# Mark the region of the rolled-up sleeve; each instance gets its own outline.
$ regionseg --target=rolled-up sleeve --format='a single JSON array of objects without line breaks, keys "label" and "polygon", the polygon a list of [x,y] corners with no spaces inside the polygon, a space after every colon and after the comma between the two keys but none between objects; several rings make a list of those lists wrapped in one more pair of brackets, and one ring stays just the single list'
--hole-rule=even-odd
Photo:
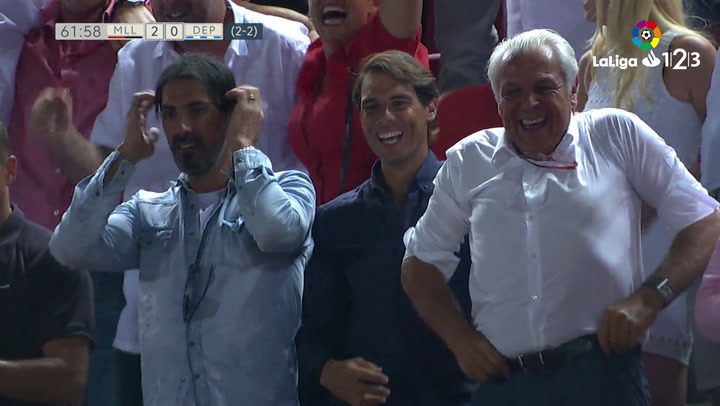
[{"label": "rolled-up sleeve", "polygon": [[719,242],[710,260],[707,270],[703,276],[701,285],[698,292],[695,305],[695,319],[698,330],[703,336],[712,341],[720,342],[720,242]]},{"label": "rolled-up sleeve", "polygon": [[656,209],[659,215],[675,234],[709,215],[718,208],[718,204],[686,168],[674,152],[654,130],[635,115],[629,114],[615,115],[618,121],[614,127],[619,133],[616,138],[620,140],[618,148],[628,179],[643,201]]},{"label": "rolled-up sleeve", "polygon": [[297,251],[304,246],[309,236],[315,212],[315,193],[312,183],[306,174],[294,170],[275,173],[267,156],[258,149],[240,149],[233,154],[234,173],[231,181],[236,189],[238,203],[245,225],[260,249],[265,252],[281,252],[288,253]]},{"label": "rolled-up sleeve", "polygon": [[427,210],[414,227],[405,232],[404,240],[406,248],[405,258],[413,256],[438,268],[444,276],[446,281],[452,277],[460,261],[455,254],[460,248],[465,236],[470,232],[470,215],[471,211],[470,202],[465,199],[466,194],[462,189],[461,166],[462,162],[461,151],[456,148],[448,151],[447,160],[438,173],[434,181],[435,188],[429,201]]}]

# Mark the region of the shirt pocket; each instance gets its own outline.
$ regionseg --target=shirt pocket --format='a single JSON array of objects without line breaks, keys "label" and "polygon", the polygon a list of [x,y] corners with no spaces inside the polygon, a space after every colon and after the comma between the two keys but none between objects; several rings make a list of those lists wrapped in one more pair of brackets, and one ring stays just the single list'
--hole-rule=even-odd
[{"label": "shirt pocket", "polygon": [[137,238],[137,242],[140,247],[140,261],[141,281],[147,281],[156,279],[161,276],[166,275],[169,268],[167,264],[170,259],[171,241],[174,231],[172,228],[158,228],[152,227],[141,230]]}]

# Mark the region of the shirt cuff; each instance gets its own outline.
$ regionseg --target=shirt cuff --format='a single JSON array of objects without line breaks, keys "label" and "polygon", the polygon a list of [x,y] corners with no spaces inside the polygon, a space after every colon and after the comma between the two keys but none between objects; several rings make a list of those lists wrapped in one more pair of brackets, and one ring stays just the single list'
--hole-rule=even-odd
[{"label": "shirt cuff", "polygon": [[272,164],[268,157],[261,151],[255,148],[244,148],[233,152],[233,163],[235,179],[234,179],[236,183],[241,183],[245,181],[248,175],[254,174],[255,170],[265,167],[272,170]]},{"label": "shirt cuff", "polygon": [[[118,151],[113,151],[105,160],[96,173],[90,180],[86,190],[93,193],[96,196],[102,196],[103,193],[115,193],[122,192],[135,171],[135,165],[122,158]],[[121,164],[111,180],[105,186],[104,181],[106,176],[112,166],[118,159],[122,160]]]},{"label": "shirt cuff", "polygon": [[459,257],[451,252],[433,252],[427,244],[423,244],[423,241],[418,241],[421,237],[417,232],[415,227],[411,227],[405,233],[403,239],[406,250],[403,260],[411,257],[415,257],[423,262],[433,265],[441,272],[446,282],[451,279],[460,261]]}]

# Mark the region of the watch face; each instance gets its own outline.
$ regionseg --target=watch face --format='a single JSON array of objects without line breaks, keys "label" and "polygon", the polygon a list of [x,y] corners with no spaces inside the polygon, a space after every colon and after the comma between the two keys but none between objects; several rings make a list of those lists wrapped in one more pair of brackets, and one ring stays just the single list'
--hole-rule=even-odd
[{"label": "watch face", "polygon": [[657,286],[657,290],[658,290],[665,300],[666,304],[667,303],[671,302],[674,298],[675,295],[667,279],[665,279]]}]

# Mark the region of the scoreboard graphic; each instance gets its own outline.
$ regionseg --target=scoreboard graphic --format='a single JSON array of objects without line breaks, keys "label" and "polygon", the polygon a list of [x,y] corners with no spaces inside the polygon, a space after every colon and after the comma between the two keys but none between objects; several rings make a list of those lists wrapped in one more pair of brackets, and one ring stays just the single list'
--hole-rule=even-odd
[{"label": "scoreboard graphic", "polygon": [[126,40],[139,39],[163,41],[210,40],[261,40],[263,33],[263,25],[254,23],[220,24],[155,23],[137,24],[69,24],[57,23],[55,27],[56,40]]}]

